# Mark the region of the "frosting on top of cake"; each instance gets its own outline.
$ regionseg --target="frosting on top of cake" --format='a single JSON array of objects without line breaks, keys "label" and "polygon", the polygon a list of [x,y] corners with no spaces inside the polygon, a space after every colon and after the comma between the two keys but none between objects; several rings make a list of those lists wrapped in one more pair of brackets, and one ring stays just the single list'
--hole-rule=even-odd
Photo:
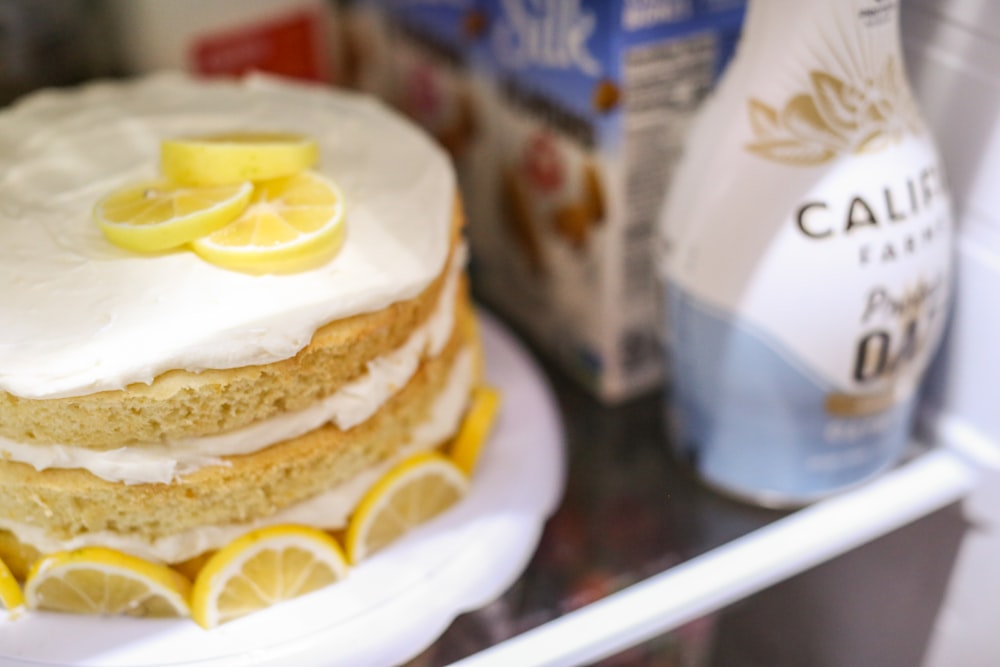
[{"label": "frosting on top of cake", "polygon": [[[379,309],[420,294],[443,269],[449,251],[456,184],[447,156],[416,128],[370,98],[261,76],[230,82],[199,82],[171,72],[129,82],[103,82],[68,91],[49,91],[33,95],[0,114],[0,390],[31,399],[87,394],[151,380],[170,369],[199,370],[271,363],[295,355],[321,326],[334,320]],[[310,135],[320,144],[319,170],[341,185],[347,208],[347,236],[339,255],[321,267],[296,274],[251,276],[211,265],[186,249],[145,256],[110,245],[91,218],[93,206],[104,194],[129,182],[158,176],[160,142],[163,138],[236,131],[279,131]]]}]

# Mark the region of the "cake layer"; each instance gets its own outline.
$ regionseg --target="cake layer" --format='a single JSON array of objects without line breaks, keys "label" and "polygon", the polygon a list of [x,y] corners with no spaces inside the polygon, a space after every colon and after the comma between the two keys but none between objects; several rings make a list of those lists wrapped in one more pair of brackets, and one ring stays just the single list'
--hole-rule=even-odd
[{"label": "cake layer", "polygon": [[477,351],[474,345],[465,347],[453,363],[445,386],[435,399],[429,417],[414,429],[407,444],[391,457],[365,470],[346,482],[269,516],[244,523],[200,526],[151,540],[138,535],[110,531],[90,532],[62,539],[51,536],[42,528],[6,521],[2,523],[12,530],[0,529],[0,556],[11,568],[19,578],[23,578],[31,564],[40,554],[97,545],[113,548],[153,561],[180,563],[224,546],[248,531],[262,526],[289,523],[335,530],[344,528],[350,515],[366,492],[394,465],[414,454],[432,449],[455,434],[466,410],[469,393],[478,380]]},{"label": "cake layer", "polygon": [[[129,483],[166,483],[207,465],[217,465],[224,456],[249,454],[281,441],[296,437],[329,422],[344,430],[354,427],[372,416],[397,390],[408,382],[425,358],[438,355],[451,337],[455,324],[456,300],[464,282],[465,250],[462,246],[452,259],[450,270],[430,316],[412,331],[404,343],[391,351],[368,361],[361,375],[340,386],[332,393],[300,410],[286,411],[244,427],[218,434],[106,449],[91,448],[65,444],[31,444],[18,442],[0,436],[0,458],[26,463],[38,470],[53,468],[84,469],[105,480]],[[108,405],[109,422],[118,418],[113,405]],[[220,380],[219,387],[224,390],[228,383]],[[73,401],[77,399],[56,399],[60,401]]]},{"label": "cake layer", "polygon": [[400,347],[434,313],[446,284],[463,270],[466,250],[459,240],[462,218],[457,205],[453,225],[454,249],[445,270],[418,297],[372,312],[328,324],[319,330],[308,345],[294,357],[267,365],[224,370],[207,370],[200,373],[173,371],[163,374],[150,385],[139,384],[120,390],[56,399],[26,399],[0,392],[0,437],[13,443],[70,445],[105,450],[143,443],[165,444],[173,441],[230,432],[288,411],[298,411],[334,393],[365,374],[370,364]]},{"label": "cake layer", "polygon": [[444,389],[436,398],[429,418],[415,428],[408,443],[391,457],[357,475],[346,482],[267,517],[240,524],[207,525],[189,529],[150,541],[140,536],[107,531],[86,533],[67,539],[54,538],[39,527],[8,521],[3,522],[12,530],[0,529],[0,556],[19,579],[24,579],[32,563],[42,554],[96,545],[114,548],[149,560],[175,564],[184,562],[225,545],[252,529],[268,525],[291,523],[335,530],[342,529],[365,493],[395,464],[416,453],[432,449],[455,434],[466,410],[469,393],[479,379],[476,345],[464,347],[454,362]]},{"label": "cake layer", "polygon": [[426,361],[406,386],[397,393],[370,420],[344,432],[331,424],[250,455],[228,457],[225,465],[203,468],[170,484],[128,485],[104,481],[84,471],[57,469],[40,472],[22,463],[0,461],[0,527],[26,525],[40,530],[55,540],[67,540],[86,533],[109,531],[149,542],[194,528],[210,525],[242,524],[267,517],[346,482],[390,457],[409,443],[415,428],[427,421],[437,396],[445,389],[450,370],[462,349],[474,342],[474,327],[467,299],[460,300],[459,326],[439,357]]},{"label": "cake layer", "polygon": [[[295,356],[323,325],[418,297],[442,272],[449,252],[456,187],[454,173],[445,154],[412,124],[367,97],[261,77],[238,81],[201,82],[171,73],[131,82],[93,84],[77,90],[40,92],[0,113],[0,342],[0,391],[23,398],[48,399],[122,389],[177,369],[195,371],[265,365]],[[186,249],[142,256],[110,245],[90,218],[95,203],[108,192],[134,181],[157,177],[161,139],[237,131],[299,133],[316,139],[320,150],[319,170],[338,183],[346,199],[347,241],[333,261],[312,270],[281,276],[250,276],[211,265]]]}]

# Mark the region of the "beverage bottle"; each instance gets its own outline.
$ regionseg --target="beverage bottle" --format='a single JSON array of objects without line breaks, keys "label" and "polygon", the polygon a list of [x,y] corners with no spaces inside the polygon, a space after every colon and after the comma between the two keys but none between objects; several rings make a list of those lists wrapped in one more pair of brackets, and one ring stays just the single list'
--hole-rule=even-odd
[{"label": "beverage bottle", "polygon": [[750,0],[744,31],[735,58],[695,123],[661,212],[658,262],[667,300],[668,422],[675,445],[709,484],[733,495],[768,505],[800,505],[867,480],[898,461],[908,444],[918,385],[942,335],[951,299],[952,225],[950,200],[934,143],[918,111],[905,74],[900,44],[898,0]]}]

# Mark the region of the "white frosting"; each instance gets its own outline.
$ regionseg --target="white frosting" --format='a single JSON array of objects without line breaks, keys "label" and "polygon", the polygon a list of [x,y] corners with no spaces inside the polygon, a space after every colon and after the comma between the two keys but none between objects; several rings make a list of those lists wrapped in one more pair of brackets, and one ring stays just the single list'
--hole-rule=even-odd
[{"label": "white frosting", "polygon": [[[181,75],[163,74],[130,83],[101,83],[70,91],[51,91],[32,95],[0,116],[0,390],[27,398],[51,398],[109,390],[151,380],[168,369],[204,370],[270,363],[295,355],[322,324],[416,296],[442,271],[448,253],[455,188],[454,174],[446,156],[425,135],[378,103],[364,97],[257,76],[238,82],[197,83]],[[216,267],[185,250],[143,256],[108,244],[89,216],[98,198],[133,180],[156,177],[161,138],[237,130],[286,131],[314,136],[320,147],[320,170],[340,184],[347,206],[347,238],[339,255],[322,267],[295,275],[251,276]]]},{"label": "white frosting", "polygon": [[368,363],[366,373],[326,398],[301,411],[284,413],[241,429],[214,436],[181,439],[161,444],[149,444],[103,451],[65,444],[27,444],[0,437],[0,455],[10,460],[26,463],[39,470],[51,468],[69,468],[84,469],[105,480],[128,483],[165,483],[204,466],[225,463],[220,457],[253,453],[276,443],[302,435],[332,421],[340,430],[347,430],[365,421],[414,376],[423,358],[437,356],[451,337],[455,320],[455,302],[460,276],[465,264],[466,250],[464,245],[458,247],[434,310],[426,322],[412,332],[406,341],[397,349]]},{"label": "white frosting", "polygon": [[198,527],[150,542],[137,537],[110,532],[93,532],[69,539],[61,539],[48,535],[42,528],[0,517],[0,528],[11,531],[22,542],[33,546],[44,554],[87,546],[100,545],[124,551],[146,559],[168,562],[183,561],[207,550],[220,548],[248,531],[261,526],[293,523],[328,529],[342,528],[351,512],[369,488],[394,465],[410,455],[431,449],[455,434],[461,422],[475,378],[474,353],[467,347],[456,358],[443,391],[436,399],[428,419],[414,429],[410,441],[394,458],[364,472],[343,485],[279,512],[267,518],[245,524]]}]

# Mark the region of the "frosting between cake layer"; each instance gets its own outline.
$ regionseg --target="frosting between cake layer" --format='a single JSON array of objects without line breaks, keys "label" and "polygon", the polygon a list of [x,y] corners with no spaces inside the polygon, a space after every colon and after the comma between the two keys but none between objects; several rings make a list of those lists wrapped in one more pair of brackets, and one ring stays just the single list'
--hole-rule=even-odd
[{"label": "frosting between cake layer", "polygon": [[467,249],[463,244],[457,246],[435,308],[426,321],[416,328],[399,348],[368,363],[366,373],[315,404],[303,410],[281,414],[264,421],[224,434],[179,440],[160,444],[146,444],[102,451],[65,444],[38,444],[20,443],[0,436],[0,456],[30,465],[39,470],[54,468],[84,469],[106,481],[132,483],[165,483],[204,466],[224,464],[223,456],[250,454],[282,441],[299,436],[332,421],[340,430],[347,430],[365,421],[414,376],[423,358],[438,356],[451,337],[455,323],[455,305],[460,278],[467,258]]},{"label": "frosting between cake layer", "polygon": [[[0,350],[0,390],[25,398],[55,398],[123,388],[132,383],[148,383],[164,371],[218,369],[271,363],[294,356],[323,324],[417,296],[443,270],[450,244],[456,192],[454,173],[445,154],[407,121],[365,97],[258,76],[238,82],[197,82],[179,74],[163,74],[128,83],[98,83],[75,90],[39,92],[0,114]],[[297,274],[252,276],[212,266],[187,249],[143,256],[110,245],[90,218],[94,204],[107,192],[131,182],[157,176],[160,140],[175,136],[256,130],[300,133],[315,138],[320,148],[319,170],[338,183],[345,196],[348,235],[339,254],[324,266]]]},{"label": "frosting between cake layer", "polygon": [[459,428],[475,378],[474,350],[467,347],[461,351],[454,361],[443,390],[435,399],[429,417],[415,427],[408,443],[391,459],[369,469],[336,488],[278,512],[267,518],[239,525],[220,525],[195,528],[150,542],[141,538],[106,531],[90,533],[67,539],[55,538],[38,527],[0,517],[0,527],[10,531],[22,542],[33,546],[43,554],[95,545],[99,545],[127,552],[146,559],[172,563],[182,561],[209,550],[220,548],[248,531],[261,526],[294,523],[328,529],[342,529],[350,514],[369,488],[373,485],[394,465],[416,453],[432,449],[453,436]]}]

